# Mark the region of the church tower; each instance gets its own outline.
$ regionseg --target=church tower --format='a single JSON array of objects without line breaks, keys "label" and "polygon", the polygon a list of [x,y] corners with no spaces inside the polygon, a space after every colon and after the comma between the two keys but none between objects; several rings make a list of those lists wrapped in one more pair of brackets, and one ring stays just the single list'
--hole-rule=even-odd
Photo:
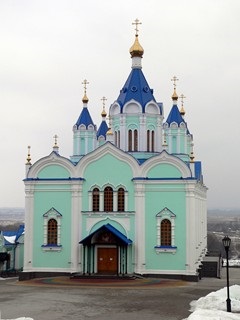
[{"label": "church tower", "polygon": [[97,138],[98,146],[100,146],[106,142],[106,135],[109,128],[108,127],[106,120],[107,114],[105,110],[105,101],[107,100],[104,96],[101,100],[103,101],[103,109],[101,114],[102,118],[102,121],[97,132]]},{"label": "church tower", "polygon": [[130,49],[130,53],[132,60],[132,70],[127,80],[122,88],[116,101],[110,106],[109,115],[111,122],[111,126],[114,137],[114,144],[119,148],[126,152],[130,152],[134,156],[139,159],[149,157],[156,152],[162,152],[162,132],[163,110],[162,103],[157,103],[154,97],[153,91],[148,84],[142,71],[142,64],[141,64],[144,51],[139,42],[138,35],[138,25],[141,24],[137,18],[133,24],[136,26],[135,31],[135,39],[134,43]]},{"label": "church tower", "polygon": [[83,104],[83,108],[79,117],[76,123],[73,127],[73,155],[70,159],[74,162],[78,162],[81,157],[87,154],[92,151],[96,148],[96,127],[94,124],[88,109],[88,102],[89,100],[86,94],[86,85],[89,84],[86,79],[83,81],[84,89],[84,95],[82,99]]},{"label": "church tower", "polygon": [[[170,154],[174,154],[180,158],[184,161],[189,162],[190,158],[191,147],[193,138],[188,129],[187,124],[184,119],[185,111],[183,107],[183,100],[182,103],[181,111],[179,111],[178,104],[178,96],[176,90],[176,81],[179,81],[175,75],[172,80],[174,84],[174,91],[172,97],[173,105],[166,121],[163,126],[164,130],[164,137],[166,137],[166,142],[168,146],[167,150]],[[184,96],[182,94],[182,101]]]}]

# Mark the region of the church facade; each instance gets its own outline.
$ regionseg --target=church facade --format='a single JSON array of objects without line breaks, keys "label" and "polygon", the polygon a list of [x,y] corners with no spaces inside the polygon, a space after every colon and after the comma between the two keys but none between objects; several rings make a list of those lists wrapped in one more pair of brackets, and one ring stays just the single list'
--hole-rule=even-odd
[{"label": "church facade", "polygon": [[138,40],[138,24],[136,20],[136,31],[134,43],[130,50],[132,66],[130,73],[117,98],[111,105],[108,113],[109,121],[108,125],[104,97],[103,102],[102,121],[98,129],[94,124],[88,108],[88,100],[86,86],[88,81],[84,81],[83,107],[77,120],[73,127],[73,154],[69,159],[60,155],[57,139],[50,154],[31,164],[30,148],[26,164],[25,189],[25,214],[24,273],[29,275],[33,274],[66,273],[72,274],[77,273],[90,275],[99,274],[112,274],[121,276],[133,274],[190,278],[196,277],[207,249],[207,214],[206,199],[207,189],[203,181],[201,162],[195,160],[193,152],[193,137],[185,120],[185,112],[183,108],[179,109],[176,88],[176,77],[174,77],[174,92],[172,96],[172,108],[164,120],[163,104],[156,101],[153,93],[142,71],[142,59],[144,51]]}]

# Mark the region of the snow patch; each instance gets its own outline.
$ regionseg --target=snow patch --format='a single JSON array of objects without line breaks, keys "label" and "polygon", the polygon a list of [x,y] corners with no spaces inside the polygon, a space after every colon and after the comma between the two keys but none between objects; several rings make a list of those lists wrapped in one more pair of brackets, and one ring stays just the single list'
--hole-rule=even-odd
[{"label": "snow patch", "polygon": [[226,311],[227,288],[226,287],[214,292],[212,292],[205,296],[191,302],[190,305],[190,311],[193,312],[186,320],[240,320],[240,285],[234,285],[229,288],[230,293],[231,305],[232,313]]}]

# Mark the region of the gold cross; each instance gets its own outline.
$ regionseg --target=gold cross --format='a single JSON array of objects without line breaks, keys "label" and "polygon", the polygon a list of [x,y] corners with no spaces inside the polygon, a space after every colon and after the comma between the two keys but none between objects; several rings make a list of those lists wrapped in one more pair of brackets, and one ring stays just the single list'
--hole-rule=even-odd
[{"label": "gold cross", "polygon": [[142,24],[136,17],[135,22],[132,23],[132,25],[136,25],[135,29],[136,33],[136,37],[138,34],[138,30],[139,32],[138,27],[138,25]]},{"label": "gold cross", "polygon": [[57,142],[58,136],[55,134],[53,137],[55,142],[54,145],[55,146],[57,146]]},{"label": "gold cross", "polygon": [[173,81],[174,89],[176,89],[176,81],[180,80],[175,76],[170,80]]},{"label": "gold cross", "polygon": [[31,157],[30,152],[31,146],[28,146],[28,150],[27,163],[30,164],[31,164]]},{"label": "gold cross", "polygon": [[187,97],[182,94],[180,95],[181,101],[181,103],[182,107],[184,103],[184,99]]},{"label": "gold cross", "polygon": [[103,102],[103,108],[105,108],[105,103],[107,100],[107,98],[103,96],[103,98],[101,99]]},{"label": "gold cross", "polygon": [[84,86],[84,94],[86,94],[87,84],[89,84],[89,82],[85,79],[82,83]]}]

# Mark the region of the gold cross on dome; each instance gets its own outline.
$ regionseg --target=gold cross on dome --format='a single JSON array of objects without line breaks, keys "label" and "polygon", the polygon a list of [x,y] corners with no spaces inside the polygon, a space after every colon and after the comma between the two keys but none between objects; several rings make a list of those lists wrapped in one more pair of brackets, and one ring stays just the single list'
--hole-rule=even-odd
[{"label": "gold cross on dome", "polygon": [[182,94],[180,95],[181,101],[181,103],[182,107],[184,103],[184,99],[187,97]]},{"label": "gold cross on dome", "polygon": [[57,146],[57,142],[58,136],[56,134],[53,136],[54,140],[54,146]]},{"label": "gold cross on dome", "polygon": [[180,81],[179,80],[176,76],[172,76],[174,77],[170,80],[173,81],[174,89],[176,89],[176,81]]},{"label": "gold cross on dome", "polygon": [[89,82],[85,79],[82,83],[84,86],[84,92],[86,95],[87,84],[89,84]]},{"label": "gold cross on dome", "polygon": [[103,96],[104,97],[100,100],[103,101],[103,106],[105,109],[105,103],[107,100],[107,98]]},{"label": "gold cross on dome", "polygon": [[139,25],[143,24],[139,21],[140,20],[136,18],[134,22],[133,21],[132,25],[136,25],[135,29],[136,33],[136,37],[138,34],[138,30],[139,32],[138,28],[138,24]]}]

